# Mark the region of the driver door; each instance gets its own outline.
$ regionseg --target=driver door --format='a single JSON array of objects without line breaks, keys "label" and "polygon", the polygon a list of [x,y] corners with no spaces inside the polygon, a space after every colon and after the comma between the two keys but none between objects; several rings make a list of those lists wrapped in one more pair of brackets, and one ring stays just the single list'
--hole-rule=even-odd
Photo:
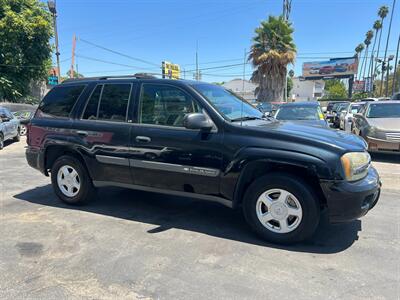
[{"label": "driver door", "polygon": [[215,129],[209,132],[187,129],[183,125],[183,119],[188,113],[201,112],[201,108],[194,98],[186,91],[173,85],[163,84],[144,83],[141,87],[136,106],[136,122],[132,130],[132,154],[134,158],[130,160],[130,164],[135,184],[154,188],[211,195],[217,195],[219,191],[219,184],[222,161],[221,145],[222,141],[222,133]]}]

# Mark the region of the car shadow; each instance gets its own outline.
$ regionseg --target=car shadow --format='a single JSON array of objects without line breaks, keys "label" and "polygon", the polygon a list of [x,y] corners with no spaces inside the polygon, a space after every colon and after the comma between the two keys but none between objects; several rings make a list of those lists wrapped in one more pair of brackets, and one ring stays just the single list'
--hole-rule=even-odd
[{"label": "car shadow", "polygon": [[240,210],[232,210],[216,203],[198,200],[184,197],[170,196],[162,194],[114,188],[101,188],[95,200],[84,206],[70,206],[60,201],[53,192],[51,185],[46,185],[22,192],[14,196],[17,199],[37,204],[72,210],[79,210],[139,222],[156,225],[157,226],[146,233],[150,234],[156,234],[173,228],[202,233],[211,236],[267,247],[282,249],[289,251],[328,254],[340,252],[351,246],[358,237],[358,233],[361,229],[361,221],[357,220],[347,223],[333,225],[328,223],[326,213],[322,216],[320,225],[314,237],[309,241],[290,246],[281,246],[265,242],[253,233],[245,221]]},{"label": "car shadow", "polygon": [[400,164],[400,155],[397,153],[382,153],[374,152],[369,154],[371,154],[372,161],[388,163],[395,163]]}]

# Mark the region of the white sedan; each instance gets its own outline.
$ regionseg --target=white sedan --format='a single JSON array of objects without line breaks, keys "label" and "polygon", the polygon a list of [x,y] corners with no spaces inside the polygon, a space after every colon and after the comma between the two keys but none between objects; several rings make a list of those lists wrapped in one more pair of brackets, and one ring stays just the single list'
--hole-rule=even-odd
[{"label": "white sedan", "polygon": [[348,106],[347,110],[342,111],[340,114],[340,129],[349,132],[351,132],[352,128],[353,114],[357,113],[364,107],[365,103],[366,102],[356,102]]}]

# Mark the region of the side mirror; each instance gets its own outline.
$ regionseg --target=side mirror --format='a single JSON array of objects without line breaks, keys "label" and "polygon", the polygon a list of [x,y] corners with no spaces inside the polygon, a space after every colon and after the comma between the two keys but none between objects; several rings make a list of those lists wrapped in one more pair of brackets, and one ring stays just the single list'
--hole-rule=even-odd
[{"label": "side mirror", "polygon": [[213,124],[212,123],[207,116],[201,113],[190,113],[185,116],[183,122],[184,127],[188,129],[195,129],[200,130],[209,131],[213,128]]}]

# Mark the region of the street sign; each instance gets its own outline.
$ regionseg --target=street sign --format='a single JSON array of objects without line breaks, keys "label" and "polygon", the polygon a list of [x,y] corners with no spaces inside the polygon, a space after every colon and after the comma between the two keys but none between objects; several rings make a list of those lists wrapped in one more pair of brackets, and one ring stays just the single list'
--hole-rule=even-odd
[{"label": "street sign", "polygon": [[57,85],[58,83],[58,77],[54,75],[50,75],[49,77],[48,75],[47,84],[50,85]]}]

